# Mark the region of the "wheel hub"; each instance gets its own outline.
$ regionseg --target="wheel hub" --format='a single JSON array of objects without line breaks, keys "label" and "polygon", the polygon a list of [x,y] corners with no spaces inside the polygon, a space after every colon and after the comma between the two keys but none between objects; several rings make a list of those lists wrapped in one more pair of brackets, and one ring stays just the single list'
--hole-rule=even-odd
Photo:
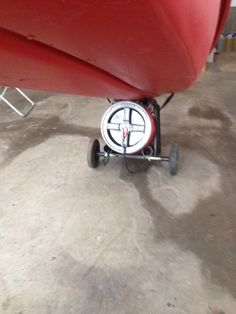
[{"label": "wheel hub", "polygon": [[155,133],[156,128],[154,118],[151,113],[142,106],[134,102],[125,101],[121,101],[114,104],[106,111],[102,119],[101,128],[101,132],[104,140],[109,147],[114,151],[123,154],[125,149],[125,154],[133,154],[142,150],[153,140]]}]

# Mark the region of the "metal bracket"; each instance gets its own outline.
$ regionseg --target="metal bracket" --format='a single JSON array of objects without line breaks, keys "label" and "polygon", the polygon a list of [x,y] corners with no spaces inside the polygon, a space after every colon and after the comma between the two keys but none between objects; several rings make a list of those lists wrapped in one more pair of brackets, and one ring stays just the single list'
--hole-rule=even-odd
[{"label": "metal bracket", "polygon": [[12,109],[19,115],[24,118],[28,116],[34,108],[36,105],[36,103],[31,100],[22,90],[18,88],[14,88],[17,92],[23,96],[31,105],[30,109],[25,113],[24,113],[20,111],[8,100],[7,100],[5,96],[7,92],[10,88],[5,86],[1,94],[0,95],[0,100],[2,100]]}]

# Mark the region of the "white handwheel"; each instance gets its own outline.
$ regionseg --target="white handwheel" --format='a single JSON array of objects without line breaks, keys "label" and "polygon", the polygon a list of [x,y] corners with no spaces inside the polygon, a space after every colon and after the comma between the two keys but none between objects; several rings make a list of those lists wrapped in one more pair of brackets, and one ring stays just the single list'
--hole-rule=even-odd
[{"label": "white handwheel", "polygon": [[155,134],[156,129],[155,120],[153,116],[149,110],[138,104],[134,102],[126,101],[122,101],[114,104],[106,111],[102,119],[101,126],[101,131],[103,138],[105,142],[113,151],[123,154],[125,149],[126,154],[133,154],[141,151],[153,141]]}]

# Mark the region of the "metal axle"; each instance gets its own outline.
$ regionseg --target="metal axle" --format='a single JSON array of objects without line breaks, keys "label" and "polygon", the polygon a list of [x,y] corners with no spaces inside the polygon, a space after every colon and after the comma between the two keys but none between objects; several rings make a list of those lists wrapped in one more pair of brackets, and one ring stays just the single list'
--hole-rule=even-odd
[{"label": "metal axle", "polygon": [[152,161],[164,161],[169,162],[170,158],[166,156],[159,156],[153,157],[155,156],[141,155],[132,155],[122,154],[114,153],[100,152],[96,154],[98,155],[98,156],[107,158],[112,157],[124,158],[124,157],[128,159],[136,159]]}]

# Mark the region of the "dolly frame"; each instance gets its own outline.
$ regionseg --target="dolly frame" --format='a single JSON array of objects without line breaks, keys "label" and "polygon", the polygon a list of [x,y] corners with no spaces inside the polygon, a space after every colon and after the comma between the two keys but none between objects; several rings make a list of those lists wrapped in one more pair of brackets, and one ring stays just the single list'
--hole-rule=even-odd
[{"label": "dolly frame", "polygon": [[160,161],[169,162],[170,170],[170,175],[176,175],[178,170],[179,149],[177,144],[172,144],[169,156],[161,156],[161,125],[160,112],[163,107],[172,99],[173,95],[172,93],[161,107],[155,99],[149,98],[143,99],[137,102],[139,104],[146,108],[151,105],[154,109],[154,117],[156,129],[155,137],[153,143],[148,147],[151,147],[151,154],[145,154],[144,151],[134,154],[125,154],[118,153],[112,150],[109,146],[105,145],[103,151],[100,151],[100,144],[98,139],[91,139],[88,147],[87,156],[87,160],[89,168],[96,168],[99,164],[100,157],[104,158],[105,164],[113,157],[127,159],[134,159],[152,161]]}]

